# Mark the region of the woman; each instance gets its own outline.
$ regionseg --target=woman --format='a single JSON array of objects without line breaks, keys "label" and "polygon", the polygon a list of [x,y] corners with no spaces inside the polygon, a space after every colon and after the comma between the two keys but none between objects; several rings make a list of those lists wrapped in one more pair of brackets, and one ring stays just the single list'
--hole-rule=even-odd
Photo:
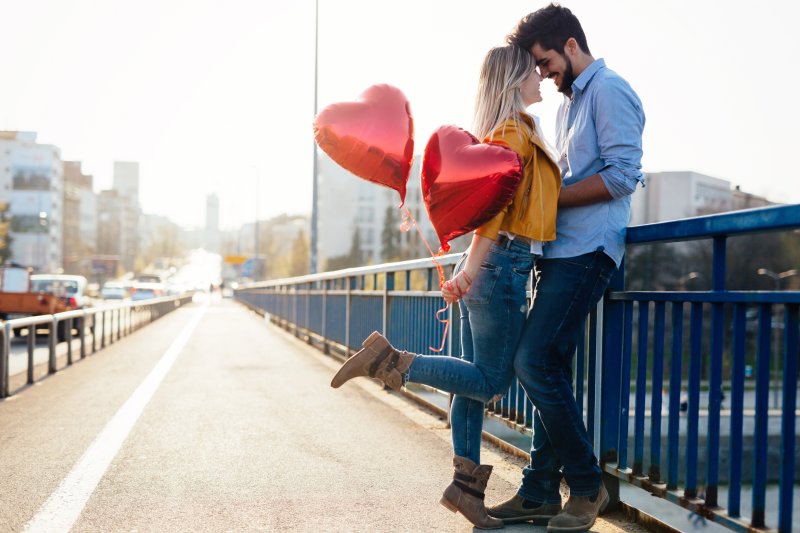
[{"label": "woman", "polygon": [[524,110],[541,99],[539,87],[541,78],[529,53],[514,45],[490,49],[483,62],[475,108],[474,133],[485,142],[501,144],[517,152],[523,162],[523,177],[511,203],[490,221],[475,231],[470,248],[457,263],[453,278],[444,284],[441,292],[448,303],[460,301],[462,358],[417,355],[396,350],[377,331],[364,341],[362,349],[345,362],[330,384],[336,388],[355,376],[368,376],[380,379],[396,391],[406,382],[422,383],[455,394],[450,415],[454,454],[455,477],[444,493],[440,503],[454,512],[459,511],[477,527],[487,529],[503,527],[503,521],[488,516],[483,501],[483,495],[492,467],[480,464],[480,450],[485,403],[505,393],[513,377],[513,357],[527,312],[526,289],[535,258],[541,254],[542,242],[555,239],[555,214],[561,181],[559,169],[549,156],[533,118]]}]

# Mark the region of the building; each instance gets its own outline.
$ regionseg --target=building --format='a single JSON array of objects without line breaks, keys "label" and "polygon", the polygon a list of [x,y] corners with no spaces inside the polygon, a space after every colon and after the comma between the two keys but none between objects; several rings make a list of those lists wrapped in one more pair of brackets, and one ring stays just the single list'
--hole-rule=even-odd
[{"label": "building", "polygon": [[218,196],[214,194],[206,196],[206,215],[205,238],[205,249],[210,252],[215,253],[219,253],[221,248],[220,219],[220,205]]},{"label": "building", "polygon": [[421,227],[422,233],[435,252],[439,246],[439,241],[428,218],[422,199],[419,181],[421,156],[417,156],[412,164],[404,207],[399,209],[400,198],[396,191],[359,178],[341,167],[324,154],[320,154],[318,212],[318,262],[321,270],[326,270],[326,263],[329,259],[346,255],[350,252],[357,231],[360,250],[365,263],[379,263],[393,258],[384,257],[382,233],[387,223],[398,233],[398,247],[407,255],[419,258],[429,255],[413,227],[407,232],[401,232],[402,213],[408,208]]},{"label": "building", "polygon": [[646,186],[638,191],[632,196],[631,207],[631,225],[637,225],[678,219],[763,206],[773,204],[765,198],[742,192],[738,186],[732,189],[730,181],[688,171],[677,171],[673,172],[645,173]]},{"label": "building", "polygon": [[10,204],[9,211],[11,218],[11,260],[29,266],[40,272],[54,272],[63,266],[63,165],[58,147],[36,143],[37,134],[33,132],[0,131],[0,201]]},{"label": "building", "polygon": [[118,162],[114,162],[113,189],[117,194],[119,211],[117,212],[120,242],[119,249],[120,260],[125,270],[135,270],[135,261],[139,252],[139,224],[141,213],[139,202],[139,164],[135,162]]},{"label": "building", "polygon": [[63,249],[64,271],[68,274],[81,274],[89,277],[92,273],[92,266],[91,259],[95,255],[97,247],[97,197],[93,190],[93,176],[83,174],[80,161],[64,161],[64,228]]},{"label": "building", "polygon": [[117,190],[112,189],[101,191],[98,196],[97,208],[98,216],[97,247],[97,254],[104,256],[109,256],[121,258],[122,244],[121,238],[122,220],[120,214],[122,201]]}]

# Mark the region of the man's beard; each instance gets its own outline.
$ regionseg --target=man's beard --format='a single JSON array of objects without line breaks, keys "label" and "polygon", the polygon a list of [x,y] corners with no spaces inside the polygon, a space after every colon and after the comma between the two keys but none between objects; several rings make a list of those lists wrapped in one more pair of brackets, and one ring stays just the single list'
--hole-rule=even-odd
[{"label": "man's beard", "polygon": [[570,97],[571,97],[572,93],[572,85],[575,79],[571,62],[567,56],[563,54],[562,58],[563,57],[566,63],[565,69],[562,75],[561,83],[559,84],[558,91]]}]

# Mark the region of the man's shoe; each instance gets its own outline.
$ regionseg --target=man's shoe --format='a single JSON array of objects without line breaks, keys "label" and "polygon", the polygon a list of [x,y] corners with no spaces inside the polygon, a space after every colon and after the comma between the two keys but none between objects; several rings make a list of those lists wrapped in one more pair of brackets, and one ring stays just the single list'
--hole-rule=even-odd
[{"label": "man's shoe", "polygon": [[445,507],[454,513],[459,512],[476,527],[480,529],[497,529],[503,527],[504,521],[488,516],[484,503],[484,494],[492,469],[491,465],[478,465],[466,457],[455,456],[453,461],[454,467],[454,475],[452,483],[446,488],[440,502]]},{"label": "man's shoe", "polygon": [[400,390],[403,384],[402,374],[408,370],[415,356],[407,352],[395,350],[384,336],[375,331],[361,344],[363,348],[347,360],[332,379],[331,386],[336,389],[352,378],[360,376],[367,376],[381,380],[385,385],[395,390]]},{"label": "man's shoe", "polygon": [[561,512],[549,521],[547,529],[548,533],[559,532],[576,532],[588,530],[594,523],[598,514],[604,511],[608,505],[610,501],[609,495],[602,482],[597,494],[593,496],[570,496]]},{"label": "man's shoe", "polygon": [[516,494],[508,500],[497,505],[487,508],[488,514],[496,518],[502,519],[504,523],[509,524],[526,522],[531,521],[538,523],[546,522],[558,514],[561,510],[560,504],[542,504],[524,499],[521,495]]}]

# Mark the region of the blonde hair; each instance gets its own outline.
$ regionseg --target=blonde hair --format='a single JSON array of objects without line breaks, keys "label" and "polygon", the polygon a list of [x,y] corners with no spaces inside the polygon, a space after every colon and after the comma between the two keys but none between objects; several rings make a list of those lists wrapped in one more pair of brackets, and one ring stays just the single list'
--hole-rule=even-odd
[{"label": "blonde hair", "polygon": [[529,52],[515,45],[507,45],[493,48],[485,56],[481,69],[474,114],[473,132],[478,139],[482,140],[494,132],[510,118],[515,123],[518,129],[521,129],[519,114],[526,110],[519,88],[535,67],[535,62]]}]

